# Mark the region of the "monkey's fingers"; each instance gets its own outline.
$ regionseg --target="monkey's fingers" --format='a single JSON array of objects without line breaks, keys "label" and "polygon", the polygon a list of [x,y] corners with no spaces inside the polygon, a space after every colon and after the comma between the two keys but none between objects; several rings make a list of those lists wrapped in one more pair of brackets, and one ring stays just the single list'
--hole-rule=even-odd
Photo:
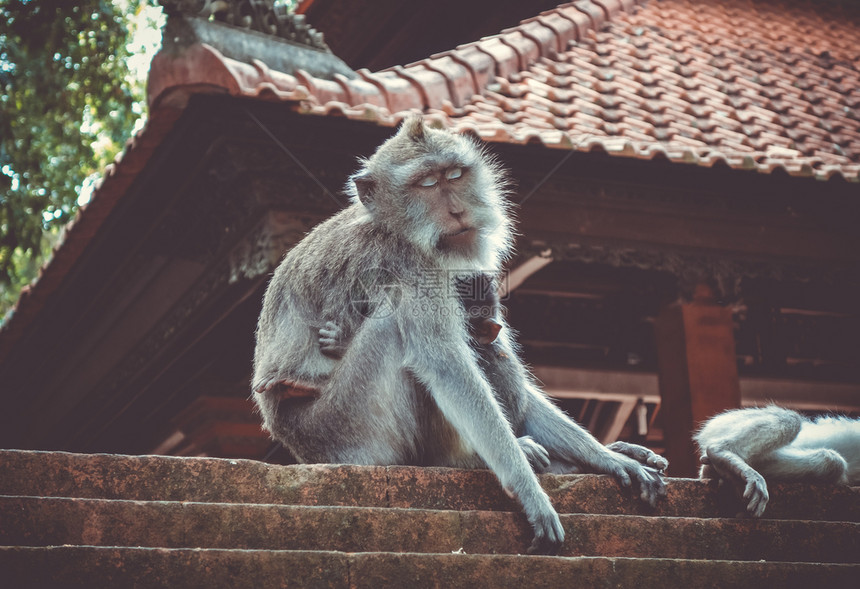
[{"label": "monkey's fingers", "polygon": [[756,472],[754,476],[749,476],[743,494],[743,498],[748,500],[747,511],[754,517],[760,517],[764,512],[767,504],[769,500],[769,496],[765,480]]},{"label": "monkey's fingers", "polygon": [[667,489],[661,473],[654,469],[644,465],[622,454],[615,453],[616,460],[614,467],[609,473],[624,487],[629,487],[635,483],[641,499],[652,506],[656,506],[657,500],[667,495]]},{"label": "monkey's fingers", "polygon": [[334,359],[341,359],[345,352],[345,347],[334,341],[320,339],[320,351],[327,356]]},{"label": "monkey's fingers", "polygon": [[279,385],[282,380],[280,377],[272,377],[261,382],[254,387],[254,392],[259,394],[263,394],[271,390],[275,387]]},{"label": "monkey's fingers", "polygon": [[640,491],[640,498],[654,508],[659,499],[667,496],[667,488],[664,480],[659,471],[651,469],[647,467],[643,467],[636,478]]},{"label": "monkey's fingers", "polygon": [[651,452],[646,461],[647,466],[654,468],[659,471],[665,471],[668,467],[669,463],[667,459],[662,456],[655,453]]},{"label": "monkey's fingers", "polygon": [[628,459],[622,455],[610,466],[610,468],[605,472],[614,478],[622,487],[630,487],[632,484],[632,480],[627,471],[627,466],[622,458],[626,460]]},{"label": "monkey's fingers", "polygon": [[668,461],[663,457],[659,455],[647,448],[636,444],[629,443],[622,441],[616,441],[606,447],[611,450],[629,457],[643,464],[659,470],[665,470],[668,466]]}]

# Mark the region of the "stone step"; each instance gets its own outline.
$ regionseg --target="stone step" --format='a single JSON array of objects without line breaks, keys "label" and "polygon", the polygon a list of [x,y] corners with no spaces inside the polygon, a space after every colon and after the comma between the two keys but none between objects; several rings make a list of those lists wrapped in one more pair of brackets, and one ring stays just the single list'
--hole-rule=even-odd
[{"label": "stone step", "polygon": [[81,547],[0,547],[0,569],[7,587],[62,587],[66,588],[119,587],[151,588],[178,587],[185,589],[324,587],[358,589],[388,587],[472,589],[479,587],[511,588],[604,587],[655,587],[744,588],[759,585],[768,587],[829,589],[854,586],[860,571],[860,565],[777,562],[755,562],[589,557],[564,558],[499,555],[374,553],[346,553],[325,551],[298,551]]},{"label": "stone step", "polygon": [[[510,512],[464,511],[361,507],[336,507],[87,499],[1,496],[0,501],[0,546],[88,545],[330,551],[447,553],[461,550],[469,554],[524,554],[532,534],[523,514]],[[712,519],[584,514],[561,515],[567,535],[560,556],[595,556],[848,563],[860,563],[860,524],[852,522],[827,522],[790,520]]]},{"label": "stone step", "polygon": [[[9,450],[0,452],[0,494],[117,499],[276,504],[423,508],[430,509],[519,511],[519,507],[504,494],[490,471],[403,467],[368,467],[344,465],[310,465],[278,466],[250,460],[146,456],[96,455]],[[629,489],[621,489],[610,477],[593,475],[543,475],[540,480],[559,512],[669,516],[674,517],[732,517],[743,512],[743,505],[729,486],[718,487],[694,479],[668,479],[668,497],[654,509],[640,502]],[[860,488],[833,487],[793,484],[770,485],[771,500],[764,516],[768,519],[799,519],[860,522]]]}]

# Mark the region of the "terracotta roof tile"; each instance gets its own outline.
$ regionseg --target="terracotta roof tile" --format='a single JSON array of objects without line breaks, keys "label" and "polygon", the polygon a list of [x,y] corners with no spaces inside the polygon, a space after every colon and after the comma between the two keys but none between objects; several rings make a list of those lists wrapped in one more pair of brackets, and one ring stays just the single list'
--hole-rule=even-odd
[{"label": "terracotta roof tile", "polygon": [[488,140],[518,143],[539,141],[553,147],[593,150],[640,158],[660,157],[709,166],[720,162],[743,169],[774,170],[826,179],[838,174],[856,182],[860,145],[860,11],[857,6],[834,3],[824,5],[806,0],[728,0],[718,3],[665,0],[640,5],[632,0],[579,0],[548,11],[496,35],[410,65],[375,73],[360,70],[358,79],[317,80],[299,71],[293,76],[267,70],[264,65],[237,63],[202,45],[174,61],[164,58],[153,65],[152,103],[170,96],[203,87],[291,103],[297,111],[317,114],[335,112],[394,126],[407,110],[420,109],[454,129],[469,130]]}]

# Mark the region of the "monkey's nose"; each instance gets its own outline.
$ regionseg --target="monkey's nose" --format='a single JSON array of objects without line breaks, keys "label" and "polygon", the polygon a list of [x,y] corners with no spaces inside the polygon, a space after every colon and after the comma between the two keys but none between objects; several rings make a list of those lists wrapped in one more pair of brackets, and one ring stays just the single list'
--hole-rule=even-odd
[{"label": "monkey's nose", "polygon": [[454,195],[449,195],[447,200],[449,213],[454,217],[458,218],[463,215],[466,210],[464,203],[458,198]]}]

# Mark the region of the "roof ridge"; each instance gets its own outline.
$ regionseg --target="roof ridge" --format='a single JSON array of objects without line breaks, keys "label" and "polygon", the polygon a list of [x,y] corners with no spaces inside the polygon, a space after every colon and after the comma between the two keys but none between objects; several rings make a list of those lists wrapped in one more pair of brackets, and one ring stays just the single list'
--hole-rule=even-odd
[{"label": "roof ridge", "polygon": [[[396,124],[396,120],[386,121],[394,113],[415,109],[450,112],[468,105],[476,94],[480,94],[499,77],[507,78],[526,69],[542,57],[552,57],[565,50],[569,43],[579,41],[621,12],[632,12],[644,0],[574,0],[525,20],[515,27],[405,66],[395,66],[376,72],[360,68],[358,78],[352,79],[337,75],[331,80],[316,77],[302,70],[290,74],[280,73],[278,82],[273,83],[271,71],[257,63],[252,66],[257,72],[245,72],[249,65],[222,55],[218,50],[203,43],[201,49],[189,51],[184,57],[192,53],[195,60],[205,61],[209,67],[194,68],[198,72],[219,73],[225,75],[221,85],[230,93],[236,93],[266,81],[267,89],[278,94],[306,91],[310,109],[334,102],[344,108],[354,108],[366,103],[388,110],[380,118],[391,124]],[[163,96],[177,80],[162,80],[152,74],[159,69],[154,61],[150,79],[150,105]],[[185,70],[187,78],[196,78],[193,72]]]}]

